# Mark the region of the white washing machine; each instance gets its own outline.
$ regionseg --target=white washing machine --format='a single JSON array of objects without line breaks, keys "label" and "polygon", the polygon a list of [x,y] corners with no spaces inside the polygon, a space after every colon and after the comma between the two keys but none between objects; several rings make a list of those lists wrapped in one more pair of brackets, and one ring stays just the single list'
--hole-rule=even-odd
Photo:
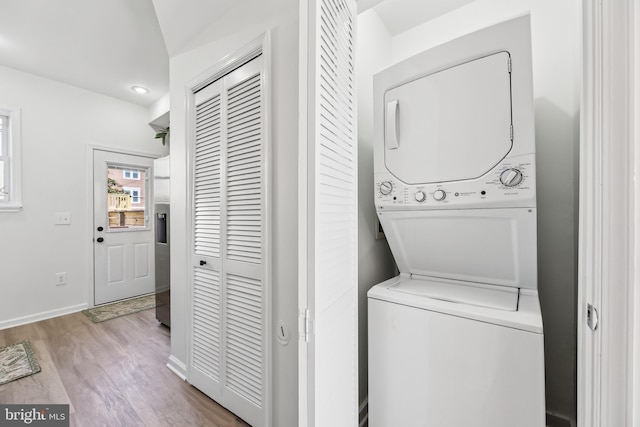
[{"label": "white washing machine", "polygon": [[369,426],[374,427],[408,426],[461,427],[545,427],[543,328],[537,290],[535,152],[529,16],[523,16],[482,30],[437,47],[383,70],[374,77],[375,135],[374,163],[377,213],[401,275],[373,287],[368,293],[369,373]]}]

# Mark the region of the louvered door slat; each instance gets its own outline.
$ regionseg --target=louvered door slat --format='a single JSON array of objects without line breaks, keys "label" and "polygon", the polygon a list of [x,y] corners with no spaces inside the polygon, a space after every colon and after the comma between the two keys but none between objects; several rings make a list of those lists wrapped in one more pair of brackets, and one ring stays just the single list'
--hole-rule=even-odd
[{"label": "louvered door slat", "polygon": [[261,201],[260,195],[251,194],[247,194],[244,190],[242,196],[237,196],[232,199],[228,201],[229,206],[234,206],[255,205],[259,205]]},{"label": "louvered door slat", "polygon": [[194,247],[196,255],[220,257],[220,221],[221,217],[220,196],[221,180],[220,176],[221,150],[221,103],[220,94],[202,103],[196,107],[196,128],[194,182]]},{"label": "louvered door slat", "polygon": [[257,343],[262,339],[261,331],[253,329],[251,322],[246,322],[242,320],[234,319],[232,320],[226,319],[230,326],[228,327],[235,329],[240,334],[244,336],[245,335]]},{"label": "louvered door slat", "polygon": [[[229,201],[226,208],[228,224],[226,240],[227,259],[253,263],[261,262],[262,244],[262,198],[256,198],[250,201],[245,198],[247,189],[260,189],[262,185],[262,112],[260,88],[260,75],[258,74],[227,90],[229,109],[227,122],[228,134],[228,143],[227,196]],[[238,228],[242,226],[242,230],[253,230],[254,239],[248,240],[241,235],[237,234]],[[241,205],[233,202],[244,198],[245,202]]]},{"label": "louvered door slat", "polygon": [[203,166],[212,167],[220,167],[220,154],[219,150],[214,146],[208,146],[209,142],[215,141],[215,137],[205,141],[208,144],[203,144],[203,146],[199,148],[199,153],[198,158],[195,163],[197,169]]},{"label": "louvered door slat", "polygon": [[252,114],[247,116],[241,117],[234,117],[234,120],[230,120],[228,124],[231,128],[228,135],[231,137],[235,137],[249,132],[256,131],[260,129],[260,124],[255,121],[260,119],[260,114]]},{"label": "louvered door slat", "polygon": [[228,316],[227,329],[228,363],[227,380],[230,388],[253,402],[257,405],[261,405],[262,383],[262,301],[262,284],[259,280],[233,275],[227,275],[227,302]]},{"label": "louvered door slat", "polygon": [[262,168],[260,164],[241,162],[235,165],[234,169],[227,174],[229,179],[233,181],[236,177],[244,178],[245,180],[249,179],[260,184]]},{"label": "louvered door slat", "polygon": [[238,133],[234,135],[234,140],[233,144],[229,148],[229,154],[230,156],[235,154],[239,151],[249,148],[254,147],[261,144],[261,128],[256,127],[252,130]]},{"label": "louvered door slat", "polygon": [[[258,74],[240,83],[229,89],[229,94],[236,100],[242,100],[248,98],[246,97],[254,96],[260,92],[259,84],[256,84],[256,81],[260,78]],[[231,110],[239,103],[237,101],[229,103]]]},{"label": "louvered door slat", "polygon": [[[254,375],[259,375],[261,371],[254,370],[254,367],[262,362],[251,356],[251,354],[244,351],[238,351],[235,349],[229,349],[229,353],[233,362],[237,366],[243,366],[247,372],[243,373],[245,378]],[[249,373],[251,375],[246,375]]]},{"label": "louvered door slat", "polygon": [[194,266],[194,284],[193,335],[193,362],[194,368],[199,370],[215,380],[219,380],[220,374],[220,277],[218,272]]},{"label": "louvered door slat", "polygon": [[261,168],[259,168],[259,164],[253,156],[247,155],[236,155],[230,157],[233,157],[238,169],[241,170],[249,168],[255,168],[257,167],[256,171],[261,171]]},{"label": "louvered door slat", "polygon": [[[230,98],[238,99],[242,98],[243,94],[254,91],[259,90],[260,86],[258,81],[260,80],[260,74],[257,74],[252,77],[248,78],[241,82],[228,89],[229,94]],[[236,104],[233,102],[229,102],[230,107]]]},{"label": "louvered door slat", "polygon": [[[262,339],[262,308],[263,304],[262,297],[263,293],[261,280],[235,275],[227,275],[227,329],[228,363],[230,368],[227,372],[227,380],[230,388],[250,400],[257,405],[261,405],[262,375],[262,360],[263,356]],[[238,327],[239,323],[243,327]]]},{"label": "louvered door slat", "polygon": [[247,336],[256,338],[257,339],[262,339],[262,330],[255,328],[255,320],[252,320],[250,317],[246,319],[238,316],[232,319],[227,319],[228,324],[232,327],[240,331],[240,330],[244,331],[241,333],[247,334]]},{"label": "louvered door slat", "polygon": [[240,105],[238,105],[235,111],[230,109],[229,113],[233,115],[233,119],[229,119],[229,123],[240,123],[245,122],[247,118],[249,118],[253,116],[260,115],[260,102],[259,91],[256,91],[256,96],[243,100],[247,103]]}]

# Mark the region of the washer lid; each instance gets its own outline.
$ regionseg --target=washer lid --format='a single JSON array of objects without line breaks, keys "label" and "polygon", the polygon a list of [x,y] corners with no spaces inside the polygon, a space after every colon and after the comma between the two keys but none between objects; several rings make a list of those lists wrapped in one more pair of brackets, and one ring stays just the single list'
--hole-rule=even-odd
[{"label": "washer lid", "polygon": [[510,152],[512,145],[512,118],[510,56],[508,52],[500,52],[476,59],[430,74],[389,90],[385,93],[384,100],[385,147],[384,152],[385,164],[389,172],[406,184],[421,184],[474,179],[483,175],[496,166]]},{"label": "washer lid", "polygon": [[[483,305],[453,302],[448,300],[438,299],[423,295],[419,296],[409,292],[399,292],[394,287],[399,281],[414,282],[419,282],[419,280],[413,279],[406,275],[401,275],[387,280],[372,287],[367,293],[368,301],[375,300],[389,303],[390,309],[402,306],[470,319],[488,323],[541,334],[543,330],[542,320],[537,292],[534,290],[520,289],[518,294],[517,311],[497,309]],[[493,302],[494,298],[490,297],[486,299]],[[501,299],[498,296],[495,300]]]},{"label": "washer lid", "polygon": [[503,209],[475,209],[408,211],[378,211],[379,218],[391,250],[401,273],[410,275],[520,288],[537,289],[536,209],[522,208]]},{"label": "washer lid", "polygon": [[414,277],[404,277],[399,280],[387,288],[391,291],[396,291],[423,297],[464,304],[472,305],[507,311],[516,311],[518,308],[518,302],[519,290],[516,288],[510,288],[439,279],[429,278]]}]

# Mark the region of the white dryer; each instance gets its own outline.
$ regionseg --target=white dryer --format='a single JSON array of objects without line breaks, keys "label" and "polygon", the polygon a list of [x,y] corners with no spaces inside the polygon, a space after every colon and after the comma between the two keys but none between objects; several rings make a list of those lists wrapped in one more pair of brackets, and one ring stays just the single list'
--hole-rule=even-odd
[{"label": "white dryer", "polygon": [[401,274],[372,288],[368,293],[369,373],[369,423],[370,427],[411,426],[455,427],[544,427],[545,419],[543,328],[537,291],[535,153],[529,16],[524,16],[485,29],[436,47],[384,70],[374,77],[375,135],[374,165],[377,213]]}]

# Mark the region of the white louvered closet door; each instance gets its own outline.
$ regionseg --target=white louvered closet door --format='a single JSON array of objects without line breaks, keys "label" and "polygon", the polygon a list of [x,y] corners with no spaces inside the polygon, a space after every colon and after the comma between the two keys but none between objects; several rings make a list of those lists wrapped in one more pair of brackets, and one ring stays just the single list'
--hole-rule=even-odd
[{"label": "white louvered closet door", "polygon": [[193,152],[193,220],[192,339],[189,381],[218,402],[255,427],[267,425],[265,398],[267,371],[267,286],[265,273],[266,263],[266,151],[264,129],[264,88],[263,57],[259,56],[206,87],[195,94],[195,140]]},{"label": "white louvered closet door", "polygon": [[309,0],[308,62],[307,79],[310,88],[307,103],[307,145],[301,151],[306,151],[308,169],[306,173],[307,193],[306,215],[301,218],[301,234],[306,233],[306,244],[309,248],[301,265],[307,266],[301,281],[306,288],[300,291],[306,294],[306,301],[301,297],[301,313],[308,309],[308,329],[305,335],[308,344],[301,348],[301,398],[300,425],[312,427],[337,427],[358,425],[358,378],[357,355],[358,338],[357,311],[358,284],[357,279],[358,260],[357,251],[357,148],[354,62],[356,0]]}]

